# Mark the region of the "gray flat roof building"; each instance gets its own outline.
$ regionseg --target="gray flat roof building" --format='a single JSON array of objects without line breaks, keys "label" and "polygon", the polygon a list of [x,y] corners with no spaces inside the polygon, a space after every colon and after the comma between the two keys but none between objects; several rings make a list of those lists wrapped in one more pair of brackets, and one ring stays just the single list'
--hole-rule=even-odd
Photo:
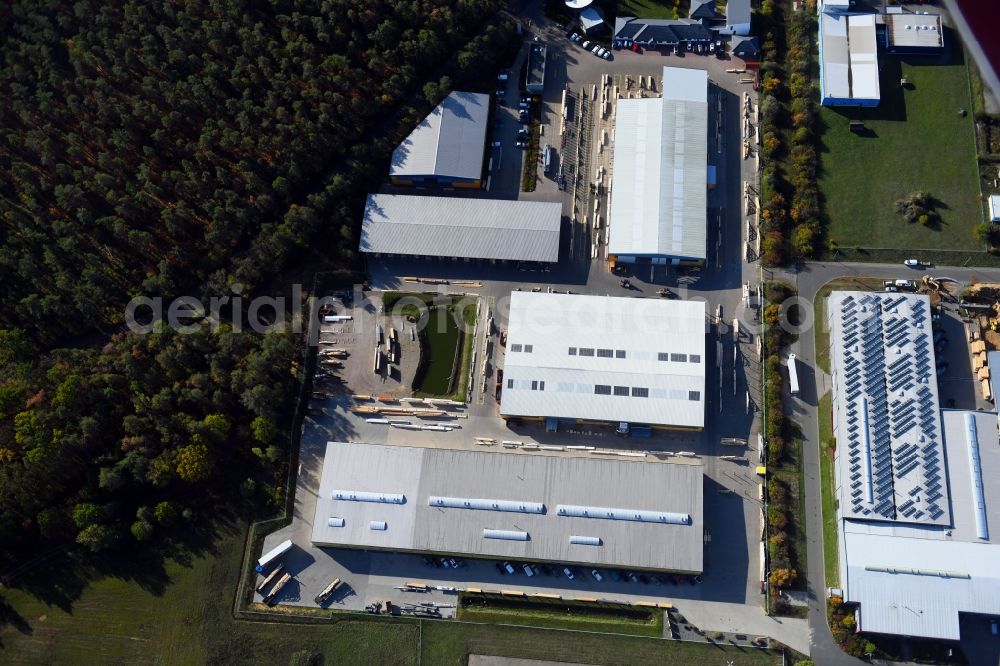
[{"label": "gray flat roof building", "polygon": [[941,526],[917,525],[848,519],[840,521],[840,579],[847,600],[859,604],[858,626],[861,631],[949,640],[960,640],[960,613],[1000,616],[1000,450],[996,413],[941,410],[946,442],[947,483],[952,509],[948,523]]},{"label": "gray flat roof building", "polygon": [[311,540],[317,545],[423,552],[699,573],[703,570],[703,465],[691,462],[672,463],[504,453],[337,442],[327,444]]},{"label": "gray flat roof building", "polygon": [[841,513],[848,517],[928,524],[947,524],[951,515],[944,477],[943,434],[941,428],[930,311],[928,297],[914,294],[836,291],[828,297],[831,338],[831,369],[833,377],[834,433],[837,439],[838,496]]},{"label": "gray flat roof building", "polygon": [[535,94],[542,94],[544,90],[547,55],[547,48],[544,44],[532,43],[529,51],[525,85],[528,92]]},{"label": "gray flat roof building", "polygon": [[644,99],[618,99],[617,104],[614,143],[614,166],[608,218],[609,228],[608,253],[621,262],[677,263],[682,260],[704,261],[706,257],[708,84],[707,73],[703,70],[663,67],[663,97]]},{"label": "gray flat roof building", "polygon": [[995,412],[940,410],[929,303],[926,295],[868,292],[834,292],[828,297],[833,403],[840,583],[847,601],[860,605],[856,615],[860,631],[958,641],[960,613],[1000,614],[1000,440]]},{"label": "gray flat roof building", "polygon": [[487,124],[490,100],[487,94],[456,91],[448,95],[410,134],[393,152],[389,176],[397,183],[437,182],[441,184],[451,184],[455,182],[477,182],[482,178]]},{"label": "gray flat roof building", "polygon": [[359,246],[361,253],[507,261],[557,262],[559,253],[559,239],[562,210],[560,203],[449,197],[370,194],[365,209]]}]

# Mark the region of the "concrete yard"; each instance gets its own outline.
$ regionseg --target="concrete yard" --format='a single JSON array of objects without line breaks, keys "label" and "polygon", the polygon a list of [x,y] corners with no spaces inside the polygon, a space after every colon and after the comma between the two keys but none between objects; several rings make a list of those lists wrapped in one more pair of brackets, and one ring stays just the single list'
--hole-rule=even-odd
[{"label": "concrete yard", "polygon": [[[356,611],[377,600],[401,603],[436,602],[447,617],[457,596],[450,588],[510,589],[533,593],[630,601],[667,601],[685,613],[685,604],[716,603],[732,609],[732,617],[763,615],[760,589],[761,479],[755,474],[759,364],[755,350],[758,313],[743,297],[743,285],[758,282],[756,265],[746,261],[750,239],[743,204],[744,178],[752,177],[756,164],[742,155],[742,103],[744,92],[756,96],[738,74],[726,72],[735,62],[704,56],[677,57],[616,51],[614,61],[604,61],[570,43],[559,28],[544,21],[532,26],[549,47],[546,86],[542,101],[543,140],[557,148],[558,158],[552,179],[540,172],[535,192],[519,193],[521,150],[515,147],[517,90],[512,76],[493,137],[503,144],[491,152],[500,166],[493,171],[490,191],[439,192],[434,194],[562,202],[563,214],[559,262],[547,268],[445,260],[367,259],[370,292],[355,288],[350,322],[322,338],[345,343],[351,352],[328,399],[311,403],[318,412],[303,424],[293,523],[265,538],[265,550],[288,538],[297,546],[284,560],[294,579],[276,599],[279,604],[314,606],[313,597],[336,576],[346,582],[327,607]],[[704,570],[701,582],[617,582],[607,575],[598,583],[588,572],[572,581],[564,576],[500,574],[495,561],[463,556],[464,566],[454,570],[425,564],[421,555],[312,546],[310,540],[326,443],[334,441],[502,452],[519,456],[596,456],[587,449],[528,451],[522,445],[579,447],[629,453],[637,464],[661,464],[681,452],[703,466]],[[666,287],[683,299],[705,301],[705,428],[702,432],[656,431],[647,439],[617,437],[611,427],[563,424],[558,432],[546,432],[543,424],[504,422],[499,418],[493,383],[505,357],[499,334],[506,329],[510,294],[514,291],[552,291],[659,299],[656,290]],[[626,91],[638,94],[638,76],[651,77],[658,92],[664,65],[705,69],[709,79],[709,163],[717,167],[717,185],[708,192],[708,259],[703,269],[628,266],[621,276],[610,273],[605,260],[607,196],[612,167],[613,111],[604,117],[593,104],[603,76]],[[351,394],[406,394],[414,349],[403,348],[401,376],[377,377],[372,368],[376,322],[388,327],[379,290],[468,294],[480,299],[471,390],[467,406],[450,408],[445,418],[419,421],[452,426],[451,432],[410,430],[367,422],[366,415],[351,413]],[[417,593],[399,590],[407,580],[450,589]],[[791,635],[792,623],[774,635],[789,645],[808,647]],[[559,135],[564,90],[568,103],[564,140]],[[602,228],[594,230],[594,199],[603,215]],[[748,441],[750,446],[724,446],[727,437]],[[589,187],[603,166],[602,188]],[[419,193],[404,188],[385,186],[384,192]],[[568,181],[564,192],[556,185],[560,172]],[[403,341],[410,339],[405,324],[398,328]],[[634,287],[622,288],[619,278],[628,277]],[[739,319],[740,336],[734,335],[733,319]]]}]

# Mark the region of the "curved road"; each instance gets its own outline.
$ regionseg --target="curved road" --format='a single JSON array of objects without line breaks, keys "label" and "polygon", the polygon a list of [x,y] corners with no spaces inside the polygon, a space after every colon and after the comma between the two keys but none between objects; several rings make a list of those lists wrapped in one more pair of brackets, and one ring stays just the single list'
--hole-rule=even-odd
[{"label": "curved road", "polygon": [[[804,484],[808,573],[807,580],[811,657],[817,664],[855,666],[866,662],[844,654],[834,641],[826,619],[826,585],[825,581],[819,457],[818,398],[825,393],[829,385],[826,376],[816,365],[815,334],[810,330],[800,335],[791,348],[804,365],[815,370],[815,386],[803,385],[799,397],[786,399],[786,414],[791,415],[802,427]],[[831,280],[841,277],[875,277],[885,279],[919,279],[923,274],[951,278],[967,284],[971,278],[998,278],[996,269],[941,267],[919,270],[900,265],[852,263],[816,263],[804,264],[796,269],[765,271],[765,277],[787,281],[796,286],[800,297],[811,302],[820,288]]]}]

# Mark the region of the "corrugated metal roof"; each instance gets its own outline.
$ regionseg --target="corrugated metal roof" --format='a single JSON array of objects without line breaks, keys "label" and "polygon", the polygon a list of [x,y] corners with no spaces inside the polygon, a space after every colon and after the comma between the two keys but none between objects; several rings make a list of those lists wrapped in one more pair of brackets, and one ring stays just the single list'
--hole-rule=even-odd
[{"label": "corrugated metal roof", "polygon": [[[952,520],[945,525],[932,525],[847,519],[841,523],[841,580],[847,600],[860,604],[860,628],[865,631],[952,640],[959,639],[959,612],[1000,615],[1000,541],[994,528],[987,539],[980,538],[977,523],[980,499],[986,500],[983,512],[987,526],[1000,526],[1000,452],[996,413],[958,410],[941,410],[945,434],[948,486],[951,496]],[[969,458],[969,418],[975,420],[983,495],[974,492],[973,471]]]},{"label": "corrugated metal roof", "polygon": [[[332,442],[327,445],[313,524],[312,542],[322,545],[471,554],[499,558],[511,558],[695,572],[703,571],[703,465],[697,464],[628,461],[564,456],[529,455],[354,443]],[[688,514],[691,525],[625,520],[602,520],[557,515],[556,506],[562,503]],[[433,507],[427,498],[437,494],[461,497],[484,497],[545,504],[546,513],[532,514]],[[346,486],[372,492],[404,493],[406,504],[390,505],[332,500],[331,489]],[[484,538],[484,529],[528,533],[527,541]],[[582,534],[600,538],[600,546],[572,543],[569,537]],[[344,527],[328,527],[330,516],[343,517]],[[385,521],[386,530],[378,531],[367,528],[371,521]]]},{"label": "corrugated metal roof", "polygon": [[515,292],[511,296],[507,345],[500,412],[505,415],[589,419],[701,428],[704,424],[705,370],[705,303],[693,301],[666,301],[617,297]]},{"label": "corrugated metal roof", "polygon": [[706,71],[664,67],[663,98],[617,100],[613,183],[609,215],[609,255],[653,255],[704,260],[706,255],[707,157],[707,75]]},{"label": "corrugated metal roof", "polygon": [[359,247],[361,252],[372,253],[525,261],[554,262],[558,261],[559,237],[562,211],[560,203],[447,197],[371,194],[366,204]]},{"label": "corrugated metal roof", "polygon": [[727,25],[731,26],[743,24],[749,24],[751,21],[751,7],[750,0],[728,0],[726,7],[726,21]]},{"label": "corrugated metal roof", "polygon": [[835,437],[839,444],[836,458],[841,516],[929,524],[946,524],[951,520],[944,456],[928,296],[911,294],[836,291],[829,296]]},{"label": "corrugated metal roof", "polygon": [[454,91],[427,116],[393,152],[390,170],[391,175],[399,178],[426,176],[475,180],[480,178],[482,173],[489,104],[489,94]]},{"label": "corrugated metal roof", "polygon": [[820,50],[823,92],[825,97],[844,99],[880,99],[879,89],[875,19],[873,14],[859,15],[829,14],[824,12],[820,14]]},{"label": "corrugated metal roof", "polygon": [[875,20],[875,14],[855,15],[849,17],[849,36],[851,79],[851,96],[860,99],[880,99]]}]

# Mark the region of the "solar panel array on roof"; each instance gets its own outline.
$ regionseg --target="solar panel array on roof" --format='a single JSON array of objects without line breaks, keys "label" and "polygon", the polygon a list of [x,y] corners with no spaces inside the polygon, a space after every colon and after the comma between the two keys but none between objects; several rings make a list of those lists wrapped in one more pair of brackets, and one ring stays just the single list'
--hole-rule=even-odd
[{"label": "solar panel array on roof", "polygon": [[944,477],[942,443],[928,301],[925,296],[862,292],[834,292],[830,297],[836,431],[838,442],[844,443],[837,449],[841,515],[851,517],[935,524],[943,524],[949,520],[949,506]]}]

